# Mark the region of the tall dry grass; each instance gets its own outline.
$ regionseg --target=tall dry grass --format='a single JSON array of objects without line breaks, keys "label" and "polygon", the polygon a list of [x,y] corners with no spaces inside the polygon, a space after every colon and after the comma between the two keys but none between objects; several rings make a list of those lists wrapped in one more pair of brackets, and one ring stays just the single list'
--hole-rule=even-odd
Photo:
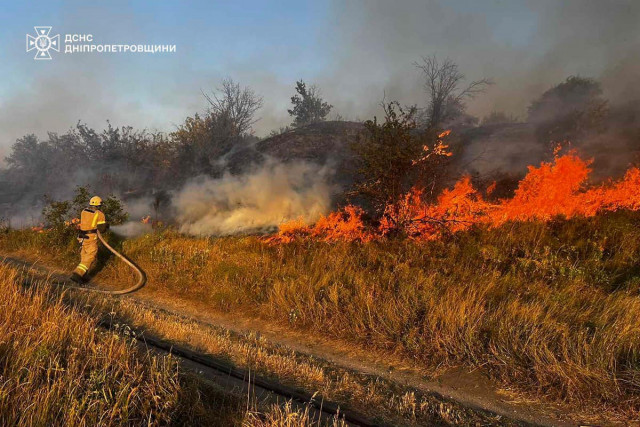
[{"label": "tall dry grass", "polygon": [[297,408],[287,401],[279,405],[272,404],[265,408],[253,400],[247,405],[245,396],[230,395],[209,385],[199,383],[195,377],[180,373],[177,361],[170,357],[154,355],[141,349],[135,341],[128,337],[99,329],[95,318],[87,314],[86,307],[76,309],[59,293],[51,290],[46,282],[25,277],[25,272],[0,264],[0,341],[0,426],[70,426],[177,425],[310,426],[341,426],[346,424],[337,418],[319,419],[309,407]]},{"label": "tall dry grass", "polygon": [[70,309],[47,293],[43,284],[31,289],[22,289],[20,275],[16,270],[0,265],[0,336],[0,425],[89,425],[168,424],[179,410],[181,389],[174,361],[142,353],[131,343],[116,335],[99,331],[95,321]]},{"label": "tall dry grass", "polygon": [[[80,292],[76,297],[94,309],[106,313],[114,313],[117,322],[190,348],[198,352],[220,358],[265,377],[274,377],[283,383],[301,389],[317,392],[316,400],[321,399],[338,403],[344,409],[350,409],[378,420],[384,420],[385,425],[491,425],[499,422],[503,425],[512,425],[509,421],[489,413],[468,408],[463,404],[403,386],[398,383],[332,363],[318,357],[294,351],[291,347],[273,342],[260,333],[250,332],[239,334],[226,329],[193,319],[187,315],[163,309],[132,299],[102,298]],[[268,408],[269,416],[273,417],[287,408]],[[291,417],[299,417],[309,412],[307,407]],[[249,410],[246,415],[248,419],[255,419],[255,410]],[[265,419],[264,408],[257,408],[260,419]],[[307,421],[315,422],[311,416]]]},{"label": "tall dry grass", "polygon": [[302,408],[294,408],[290,401],[282,405],[271,405],[267,411],[258,411],[248,410],[243,421],[243,425],[247,427],[339,427],[346,427],[348,424],[338,416],[322,418],[318,415],[314,413],[309,405]]},{"label": "tall dry grass", "polygon": [[[560,220],[548,224],[536,223],[508,224],[495,230],[477,229],[445,240],[420,244],[400,239],[366,244],[346,243],[329,244],[305,241],[282,246],[268,246],[255,237],[210,239],[189,238],[168,232],[124,242],[124,250],[141,264],[150,277],[149,290],[205,302],[220,310],[261,316],[314,333],[346,339],[364,347],[395,352],[429,367],[459,365],[478,367],[505,384],[533,396],[637,416],[640,411],[640,243],[639,214],[619,212],[588,219]],[[0,247],[39,248],[38,237],[30,235],[28,247],[10,237],[0,238]],[[128,277],[129,272],[117,264],[109,264],[101,274],[111,279]]]}]

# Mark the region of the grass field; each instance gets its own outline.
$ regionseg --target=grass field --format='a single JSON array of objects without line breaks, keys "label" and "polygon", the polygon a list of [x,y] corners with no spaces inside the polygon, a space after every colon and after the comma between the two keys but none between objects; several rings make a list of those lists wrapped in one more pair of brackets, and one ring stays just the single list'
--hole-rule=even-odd
[{"label": "grass field", "polygon": [[[547,223],[514,223],[490,230],[477,228],[442,241],[419,243],[399,239],[362,243],[323,243],[306,240],[284,245],[266,245],[258,237],[188,238],[168,231],[124,242],[123,249],[147,271],[151,290],[203,302],[218,310],[264,317],[310,333],[346,339],[365,349],[391,351],[431,369],[457,365],[478,367],[495,379],[529,397],[570,404],[634,419],[640,412],[640,227],[639,213],[617,212],[586,219],[558,220]],[[47,234],[28,231],[8,231],[0,237],[0,251],[52,258]],[[108,261],[101,274],[106,280],[130,278],[125,266]],[[76,262],[71,247],[55,257],[69,268]]]},{"label": "grass field", "polygon": [[86,306],[74,307],[46,282],[31,278],[26,283],[24,273],[0,263],[0,291],[4,295],[0,307],[0,425],[7,426],[71,426],[174,425],[313,426],[325,425],[342,426],[342,422],[334,419],[319,423],[307,408],[296,408],[288,404],[264,407],[253,401],[248,405],[246,396],[230,395],[198,380],[180,369],[175,358],[154,355],[140,348],[135,340],[125,335],[101,330],[98,325],[99,312],[92,316]]},{"label": "grass field", "polygon": [[194,384],[180,378],[175,360],[165,357],[156,357],[138,349],[135,343],[118,335],[100,331],[94,319],[65,305],[47,290],[46,284],[36,284],[31,289],[22,288],[20,276],[16,270],[0,265],[0,288],[3,295],[0,311],[0,425],[67,425],[188,424],[211,409],[199,397]]}]

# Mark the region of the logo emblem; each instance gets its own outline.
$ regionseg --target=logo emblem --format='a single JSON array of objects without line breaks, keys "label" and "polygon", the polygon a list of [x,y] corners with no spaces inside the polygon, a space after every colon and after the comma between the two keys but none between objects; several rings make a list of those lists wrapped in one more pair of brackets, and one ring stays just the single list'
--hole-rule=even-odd
[{"label": "logo emblem", "polygon": [[51,60],[52,58],[49,50],[60,51],[60,36],[59,34],[52,37],[49,36],[52,28],[51,26],[35,26],[34,28],[36,33],[35,37],[29,34],[26,35],[26,52],[29,52],[35,49],[36,51],[34,58],[36,60]]}]

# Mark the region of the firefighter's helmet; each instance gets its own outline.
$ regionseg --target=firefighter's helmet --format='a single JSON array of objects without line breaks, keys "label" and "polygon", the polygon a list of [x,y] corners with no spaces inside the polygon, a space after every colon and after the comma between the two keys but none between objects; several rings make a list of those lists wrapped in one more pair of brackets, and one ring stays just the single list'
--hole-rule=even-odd
[{"label": "firefighter's helmet", "polygon": [[91,206],[101,206],[102,202],[102,200],[99,196],[95,196],[91,198],[89,204]]}]

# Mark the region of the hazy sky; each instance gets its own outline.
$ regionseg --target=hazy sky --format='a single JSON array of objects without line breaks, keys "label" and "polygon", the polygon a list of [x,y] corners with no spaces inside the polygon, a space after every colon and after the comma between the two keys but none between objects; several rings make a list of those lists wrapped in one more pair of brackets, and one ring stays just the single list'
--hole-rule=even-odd
[{"label": "hazy sky", "polygon": [[[286,111],[296,78],[320,85],[325,98],[335,106],[335,111],[348,119],[365,119],[376,113],[381,96],[407,103],[422,103],[420,75],[411,63],[428,54],[455,59],[469,78],[490,77],[497,83],[470,105],[470,112],[480,116],[494,110],[504,110],[523,117],[530,99],[572,74],[601,78],[610,97],[637,96],[638,59],[640,51],[640,1],[567,0],[563,1],[528,0],[372,1],[114,1],[4,1],[0,13],[0,156],[18,137],[28,133],[43,135],[48,131],[64,131],[80,120],[101,129],[109,119],[113,124],[171,131],[186,117],[207,107],[200,92],[213,89],[227,76],[253,88],[266,99],[255,131],[261,136],[290,121]],[[33,52],[25,53],[25,37],[37,25],[53,26],[52,34],[92,33],[96,44],[176,44],[176,54],[67,54],[54,52],[52,61],[33,61]]]}]

